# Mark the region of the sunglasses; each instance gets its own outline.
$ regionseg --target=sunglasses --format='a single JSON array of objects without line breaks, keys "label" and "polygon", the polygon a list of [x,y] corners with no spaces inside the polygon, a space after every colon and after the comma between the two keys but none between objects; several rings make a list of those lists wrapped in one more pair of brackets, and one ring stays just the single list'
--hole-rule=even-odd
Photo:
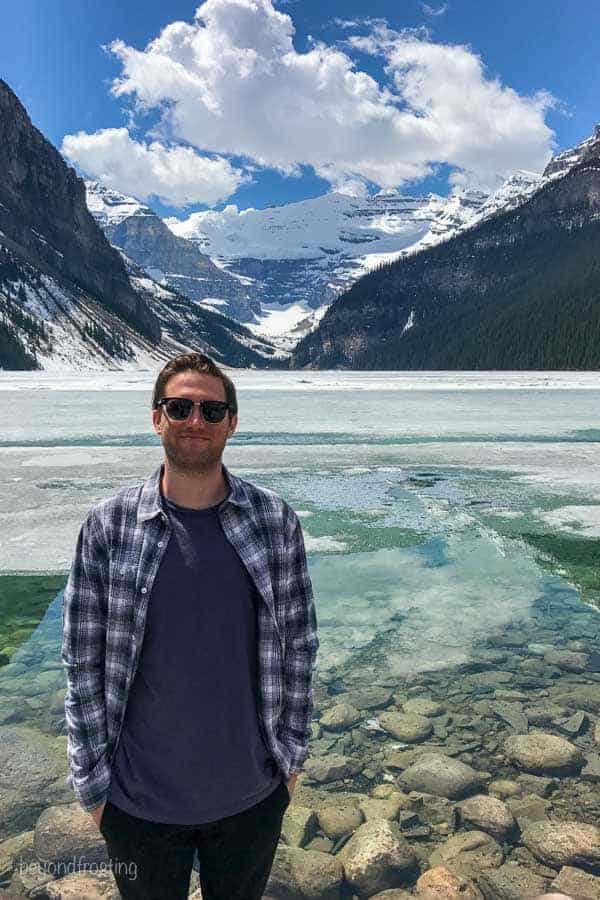
[{"label": "sunglasses", "polygon": [[231,410],[231,404],[225,401],[211,400],[194,401],[188,398],[163,398],[156,404],[157,408],[162,407],[170,420],[178,422],[186,421],[192,414],[195,406],[199,407],[201,415],[205,422],[212,424],[220,423],[225,417],[227,410]]}]

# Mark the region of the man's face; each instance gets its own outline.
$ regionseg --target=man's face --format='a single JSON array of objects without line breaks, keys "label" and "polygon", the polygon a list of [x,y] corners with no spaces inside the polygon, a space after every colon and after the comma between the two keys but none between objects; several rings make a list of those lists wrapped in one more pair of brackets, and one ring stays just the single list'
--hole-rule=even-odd
[{"label": "man's face", "polygon": [[[173,469],[189,475],[202,474],[211,469],[220,462],[227,440],[232,436],[237,426],[237,416],[231,416],[229,410],[221,422],[213,424],[205,422],[196,406],[191,417],[181,422],[170,421],[162,408],[153,410],[152,414],[154,429],[161,439],[167,459]],[[224,385],[220,378],[195,371],[185,371],[172,376],[165,385],[163,397],[181,397],[196,401],[205,400],[226,401]]]}]

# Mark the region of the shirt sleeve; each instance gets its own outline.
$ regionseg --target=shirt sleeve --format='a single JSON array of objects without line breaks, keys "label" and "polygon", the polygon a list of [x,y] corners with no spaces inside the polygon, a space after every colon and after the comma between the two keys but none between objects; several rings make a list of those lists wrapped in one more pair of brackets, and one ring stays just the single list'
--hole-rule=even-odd
[{"label": "shirt sleeve", "polygon": [[86,811],[96,808],[106,797],[110,783],[110,769],[107,757],[107,728],[104,692],[104,665],[109,555],[101,526],[92,509],[80,529],[70,573],[64,592],[62,610],[62,638],[61,659],[66,671],[67,688],[65,702],[65,715],[67,731],[67,754],[70,774],[67,780],[72,787],[77,799]]},{"label": "shirt sleeve", "polygon": [[279,725],[279,736],[289,751],[291,757],[290,774],[299,773],[309,752],[308,747],[311,735],[311,723],[313,707],[313,678],[319,644],[317,633],[317,620],[311,580],[308,571],[304,540],[299,518],[292,512],[289,536],[286,540],[285,551],[287,599],[285,606],[285,629],[286,647],[284,665],[284,700]]}]

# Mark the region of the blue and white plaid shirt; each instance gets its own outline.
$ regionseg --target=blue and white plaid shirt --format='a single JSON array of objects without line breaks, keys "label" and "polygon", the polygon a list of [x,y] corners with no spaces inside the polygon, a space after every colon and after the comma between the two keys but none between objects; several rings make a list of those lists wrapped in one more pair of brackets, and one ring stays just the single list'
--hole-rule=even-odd
[{"label": "blue and white plaid shirt", "polygon": [[[66,778],[83,808],[88,811],[100,805],[107,797],[111,776],[111,768],[143,642],[146,614],[153,583],[168,543],[171,527],[159,493],[162,464],[145,483],[124,488],[91,508],[81,528],[63,600],[62,615],[62,660],[67,676],[65,711],[70,775]],[[313,705],[312,679],[319,645],[315,608],[300,521],[288,503],[270,491],[234,476],[223,464],[223,473],[231,489],[217,510],[226,538],[233,545],[253,580],[261,600],[258,614],[259,720],[267,746],[286,779],[301,770],[308,753]]]}]

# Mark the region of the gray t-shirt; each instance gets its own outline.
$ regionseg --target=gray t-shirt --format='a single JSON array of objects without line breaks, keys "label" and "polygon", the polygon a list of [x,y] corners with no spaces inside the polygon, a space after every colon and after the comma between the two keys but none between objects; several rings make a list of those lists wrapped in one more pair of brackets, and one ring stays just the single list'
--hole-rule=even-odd
[{"label": "gray t-shirt", "polygon": [[241,812],[260,802],[284,780],[263,739],[258,714],[257,606],[261,601],[252,580],[221,527],[216,506],[201,510],[182,508],[163,496],[162,503],[171,520],[172,532],[150,596],[143,644],[114,760],[108,800],[132,815],[156,822],[176,824],[202,824]]}]

